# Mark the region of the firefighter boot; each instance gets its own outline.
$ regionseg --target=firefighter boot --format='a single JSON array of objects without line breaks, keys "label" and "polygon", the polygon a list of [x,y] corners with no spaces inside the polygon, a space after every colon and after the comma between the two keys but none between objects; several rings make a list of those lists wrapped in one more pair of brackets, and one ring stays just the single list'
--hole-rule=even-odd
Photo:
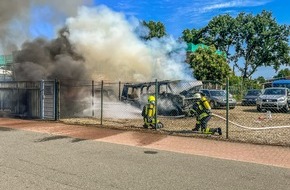
[{"label": "firefighter boot", "polygon": [[195,133],[201,133],[200,127],[201,129],[200,124],[196,124],[196,126],[191,130]]},{"label": "firefighter boot", "polygon": [[219,128],[217,128],[217,133],[220,135],[222,135],[222,130],[219,126]]},{"label": "firefighter boot", "polygon": [[218,135],[222,135],[222,131],[220,127],[218,128],[211,128],[210,127],[209,132],[211,132],[211,134],[219,133],[218,134]]},{"label": "firefighter boot", "polygon": [[164,127],[163,123],[159,122],[157,124],[157,128],[163,128]]}]

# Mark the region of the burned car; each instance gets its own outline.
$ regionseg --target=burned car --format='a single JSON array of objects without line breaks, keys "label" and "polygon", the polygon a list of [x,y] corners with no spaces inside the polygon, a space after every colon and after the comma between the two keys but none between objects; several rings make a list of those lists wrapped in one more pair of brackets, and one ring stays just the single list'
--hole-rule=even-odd
[{"label": "burned car", "polygon": [[124,102],[129,103],[141,109],[147,102],[147,97],[150,95],[155,95],[157,90],[157,105],[158,115],[169,116],[180,116],[184,115],[184,113],[190,109],[193,102],[193,97],[192,99],[193,94],[201,89],[202,85],[202,81],[190,81],[174,80],[176,81],[168,80],[163,81],[154,82],[136,83],[126,83],[124,84],[120,99]]}]

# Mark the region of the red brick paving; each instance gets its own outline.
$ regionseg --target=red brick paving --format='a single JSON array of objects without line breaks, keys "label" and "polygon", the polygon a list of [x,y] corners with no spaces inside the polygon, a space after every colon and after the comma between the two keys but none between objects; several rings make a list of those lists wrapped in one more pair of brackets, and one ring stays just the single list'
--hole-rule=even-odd
[{"label": "red brick paving", "polygon": [[94,127],[86,127],[78,125],[69,125],[57,122],[51,122],[28,120],[5,118],[0,118],[0,126],[8,128],[24,130],[57,135],[64,135],[76,138],[87,139],[98,141],[149,148],[151,149],[171,151],[187,154],[199,155],[231,160],[263,164],[287,168],[290,168],[290,147],[284,147],[264,145],[257,145],[242,143],[237,143],[207,139],[181,137],[159,134],[145,133],[133,131],[126,131],[110,129],[105,129]]}]

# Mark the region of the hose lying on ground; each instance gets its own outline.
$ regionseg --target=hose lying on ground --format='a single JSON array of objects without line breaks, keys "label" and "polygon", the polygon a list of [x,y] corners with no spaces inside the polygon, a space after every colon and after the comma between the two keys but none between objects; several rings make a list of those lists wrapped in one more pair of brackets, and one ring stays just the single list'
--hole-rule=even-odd
[{"label": "hose lying on ground", "polygon": [[[265,127],[261,128],[253,127],[247,127],[236,123],[231,121],[228,122],[231,123],[237,126],[245,129],[258,130],[273,129],[289,128],[290,128],[290,125],[286,126],[277,126]],[[217,117],[221,119],[226,121],[226,118],[223,117],[216,114],[212,113],[212,115]]]}]

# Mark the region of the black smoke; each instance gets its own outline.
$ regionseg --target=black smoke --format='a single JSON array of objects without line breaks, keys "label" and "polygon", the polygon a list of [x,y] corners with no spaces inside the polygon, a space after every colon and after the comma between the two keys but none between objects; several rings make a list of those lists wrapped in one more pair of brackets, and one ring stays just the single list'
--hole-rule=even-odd
[{"label": "black smoke", "polygon": [[67,28],[64,28],[59,31],[59,34],[57,38],[50,41],[42,38],[38,38],[32,41],[28,41],[23,44],[20,50],[15,53],[14,62],[13,67],[12,65],[13,76],[16,81],[28,81],[51,80],[57,79],[64,80],[81,80],[89,78],[86,71],[85,61],[84,57],[76,52],[73,47],[68,40],[69,32]]}]

